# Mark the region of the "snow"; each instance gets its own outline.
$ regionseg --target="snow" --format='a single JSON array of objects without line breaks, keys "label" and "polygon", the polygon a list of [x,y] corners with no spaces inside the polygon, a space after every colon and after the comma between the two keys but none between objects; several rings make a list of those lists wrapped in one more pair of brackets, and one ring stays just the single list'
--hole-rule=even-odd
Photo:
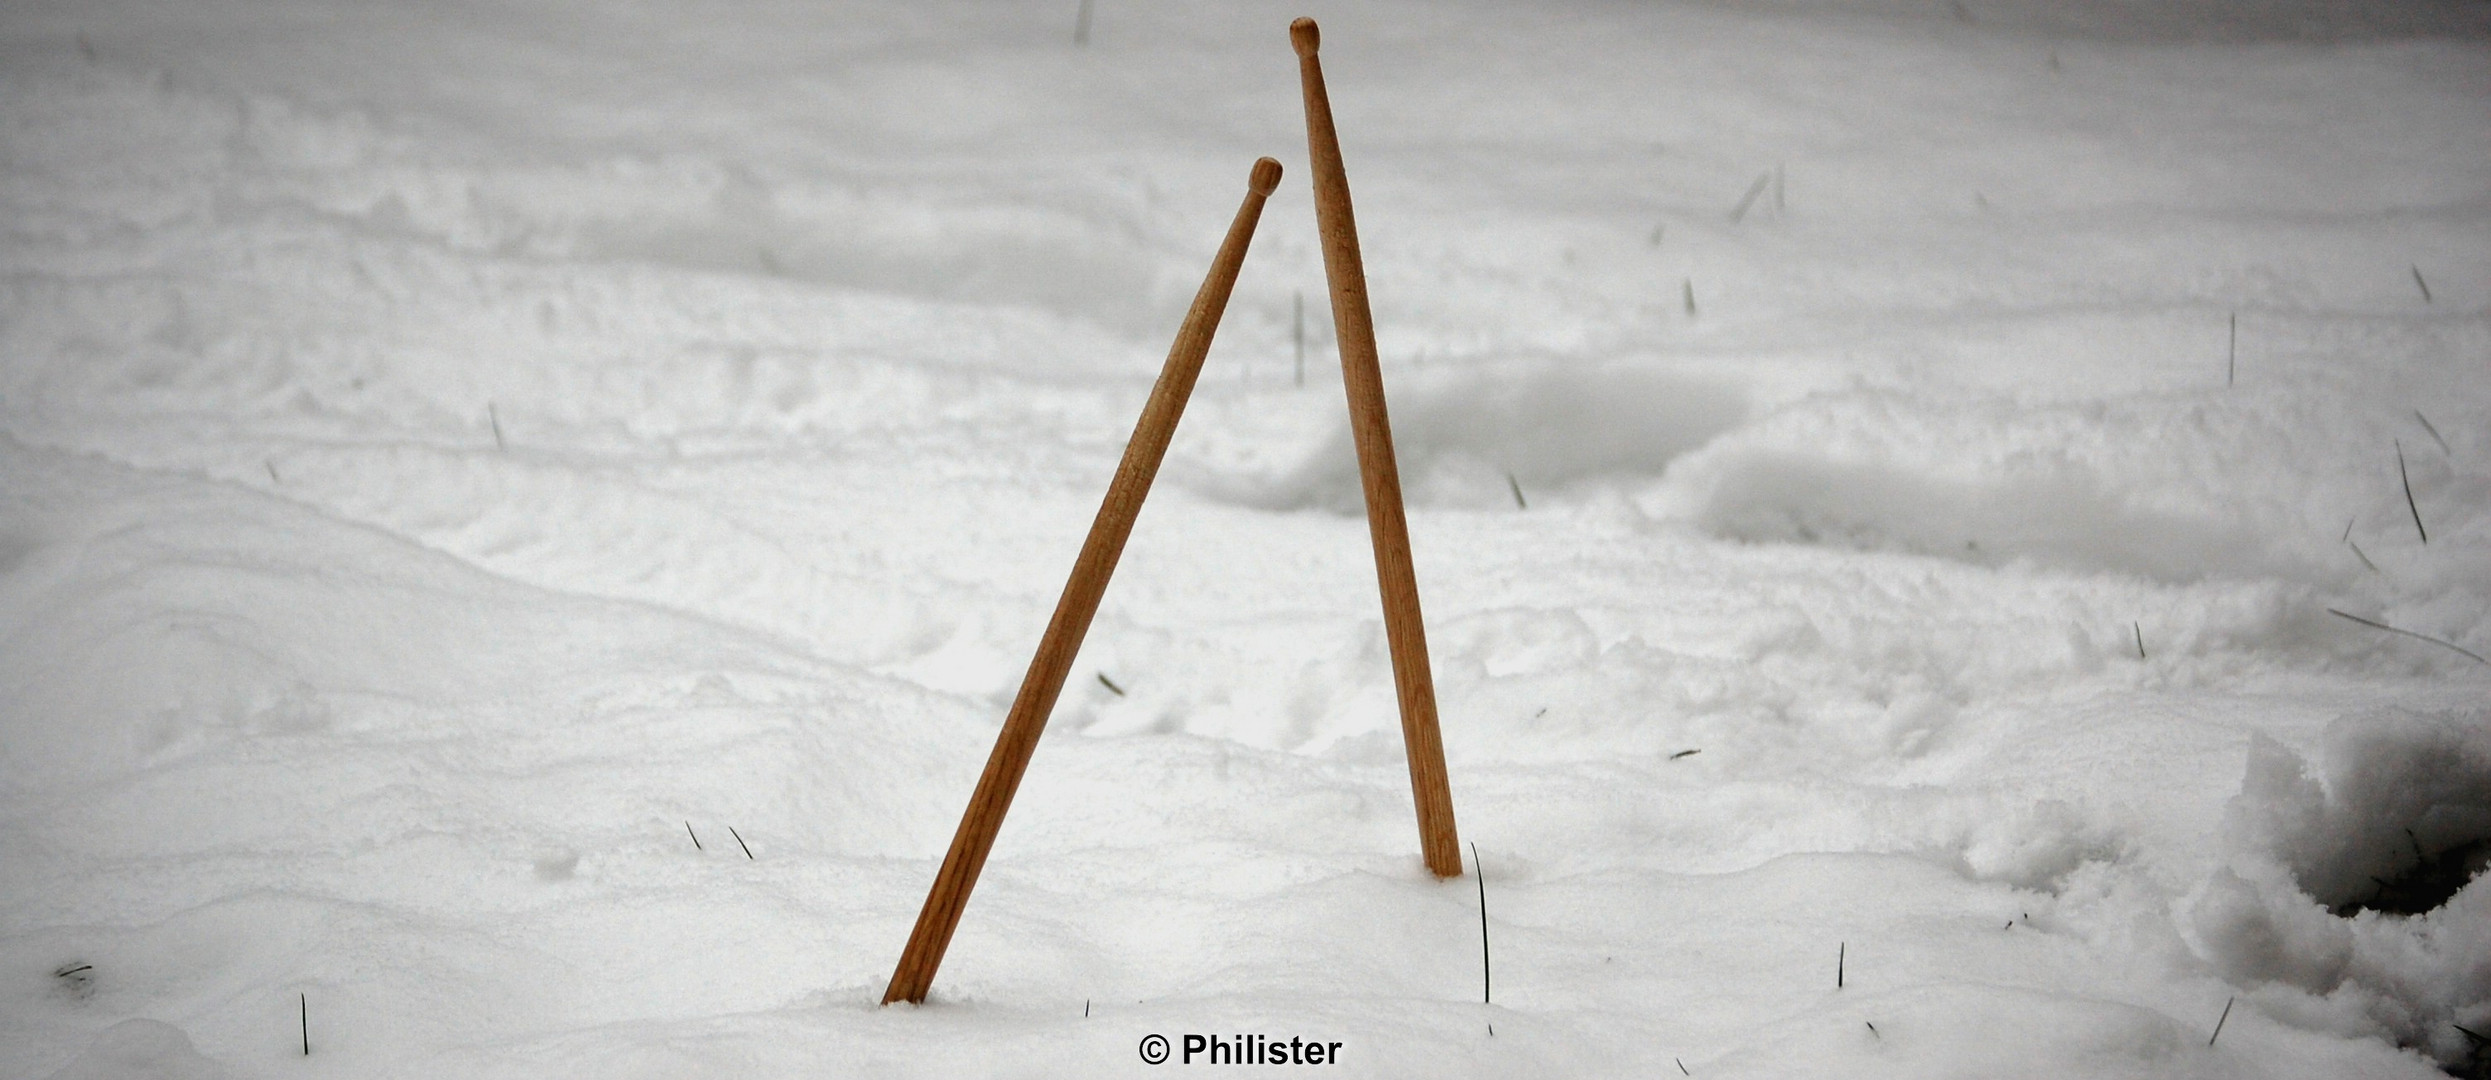
[{"label": "snow", "polygon": [[[2490,806],[2491,625],[2491,19],[2477,3],[1903,1],[1096,6],[1089,45],[1071,43],[1074,6],[606,0],[562,6],[28,0],[0,15],[0,1075],[25,1078],[1143,1075],[1146,1034],[1340,1041],[1342,1076],[2426,1077],[2484,1067],[2458,1026],[2491,1033],[2491,877],[2413,915],[2358,907],[2420,864],[2479,867]],[[1177,322],[1260,154],[1287,165],[1187,416],[926,1006],[876,1003]],[[1484,880],[1494,1000],[1482,1002],[1480,880],[1430,878],[1418,850],[1306,184],[1289,17],[1316,15],[1365,246],[1461,830]]]}]

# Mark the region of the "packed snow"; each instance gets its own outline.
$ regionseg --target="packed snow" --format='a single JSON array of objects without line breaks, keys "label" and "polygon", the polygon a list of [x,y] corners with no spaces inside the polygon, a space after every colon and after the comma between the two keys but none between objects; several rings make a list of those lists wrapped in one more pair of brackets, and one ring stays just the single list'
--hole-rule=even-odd
[{"label": "packed snow", "polygon": [[[2490,1070],[2491,762],[2491,10],[2478,3],[1807,0],[1057,4],[597,0],[571,4],[22,0],[0,10],[0,1068],[6,1078],[1151,1076],[1209,1066],[1209,1040],[1339,1043],[1338,1061],[1285,1071],[1362,1076],[2421,1078]],[[1287,164],[1173,448],[926,1005],[877,1002],[1186,303],[1262,154]],[[1438,881],[1422,866],[1311,209],[1290,17],[1316,15],[1364,245],[1469,876]]]}]

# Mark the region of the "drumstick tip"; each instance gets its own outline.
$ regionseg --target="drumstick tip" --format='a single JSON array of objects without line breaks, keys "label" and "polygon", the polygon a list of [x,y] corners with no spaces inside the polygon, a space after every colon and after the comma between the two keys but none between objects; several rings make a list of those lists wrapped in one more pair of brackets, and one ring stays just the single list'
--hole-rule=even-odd
[{"label": "drumstick tip", "polygon": [[1296,51],[1302,57],[1314,57],[1319,45],[1319,31],[1315,21],[1308,17],[1299,17],[1290,24],[1291,38]]},{"label": "drumstick tip", "polygon": [[1250,172],[1249,183],[1250,190],[1257,195],[1268,196],[1276,189],[1282,174],[1282,165],[1272,157],[1262,157],[1255,162]]}]

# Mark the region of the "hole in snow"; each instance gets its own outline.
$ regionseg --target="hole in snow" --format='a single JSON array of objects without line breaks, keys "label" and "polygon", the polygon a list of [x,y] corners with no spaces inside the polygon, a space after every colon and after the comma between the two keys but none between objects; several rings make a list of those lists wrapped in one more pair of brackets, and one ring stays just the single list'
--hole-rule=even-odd
[{"label": "hole in snow", "polygon": [[2414,861],[2411,866],[2390,876],[2371,875],[2374,888],[2367,897],[2334,905],[2330,911],[2343,918],[2365,911],[2377,911],[2401,915],[2419,915],[2443,906],[2491,865],[2491,840],[2477,839],[2435,852],[2428,851],[2408,830]]},{"label": "hole in snow", "polygon": [[2235,825],[2249,844],[2275,855],[2305,893],[2339,915],[2371,910],[2410,915],[2435,909],[2461,890],[2480,870],[2491,840],[2491,730],[2490,717],[2468,718],[2389,712],[2344,719],[2329,727],[2316,767],[2280,744],[2260,737],[2252,747],[2241,799],[2234,805]]},{"label": "hole in snow", "polygon": [[2233,984],[2260,991],[2268,1015],[2306,1026],[2376,1035],[2427,1052],[2451,1070],[2476,1068],[2477,1049],[2459,1027],[2481,1031],[2491,1004],[2491,879],[2482,873],[2491,842],[2491,712],[2423,714],[2386,710],[2346,716],[2329,725],[2313,761],[2262,735],[2253,737],[2241,794],[2231,803],[2227,825],[2234,854],[2190,900],[2195,945]]}]

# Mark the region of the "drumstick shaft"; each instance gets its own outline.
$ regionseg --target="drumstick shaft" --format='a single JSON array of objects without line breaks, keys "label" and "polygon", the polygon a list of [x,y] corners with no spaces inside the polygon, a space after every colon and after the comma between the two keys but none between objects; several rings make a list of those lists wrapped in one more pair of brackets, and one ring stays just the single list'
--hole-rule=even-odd
[{"label": "drumstick shaft", "polygon": [[1289,28],[1300,63],[1316,214],[1376,565],[1423,854],[1431,871],[1439,877],[1458,876],[1462,867],[1421,614],[1362,261],[1349,190],[1318,54],[1319,33],[1313,19],[1299,18]]},{"label": "drumstick shaft", "polygon": [[1261,158],[1250,173],[1249,190],[1182,325],[1083,546],[935,880],[882,1002],[923,1002],[1119,558],[1194,385],[1231,292],[1266,199],[1278,182],[1281,166],[1271,158]]}]

